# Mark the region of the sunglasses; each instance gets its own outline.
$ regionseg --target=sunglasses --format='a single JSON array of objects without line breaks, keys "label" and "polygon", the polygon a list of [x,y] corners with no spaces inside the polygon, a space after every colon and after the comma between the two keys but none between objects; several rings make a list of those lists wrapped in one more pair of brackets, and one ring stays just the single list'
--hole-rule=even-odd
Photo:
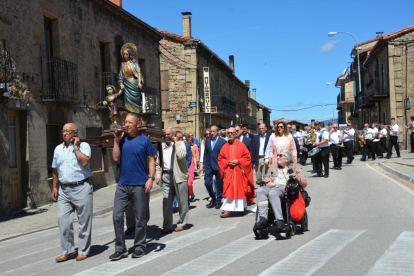
[{"label": "sunglasses", "polygon": [[280,157],[285,157],[285,155],[281,154],[277,154],[277,157],[282,158]]},{"label": "sunglasses", "polygon": [[284,126],[277,126],[277,128],[284,129]]},{"label": "sunglasses", "polygon": [[332,127],[335,128],[339,128],[337,127]]}]

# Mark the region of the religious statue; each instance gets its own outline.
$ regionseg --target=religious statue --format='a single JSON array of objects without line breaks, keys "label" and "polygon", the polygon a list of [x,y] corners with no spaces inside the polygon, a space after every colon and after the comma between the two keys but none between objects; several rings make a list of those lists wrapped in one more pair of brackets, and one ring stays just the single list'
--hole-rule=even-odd
[{"label": "religious statue", "polygon": [[121,49],[121,55],[123,59],[118,76],[118,82],[120,86],[120,92],[117,94],[123,94],[123,99],[124,107],[127,111],[136,113],[141,114],[143,113],[142,106],[143,108],[143,96],[140,91],[144,83],[144,80],[142,75],[140,66],[137,59],[137,49],[135,45],[131,43],[125,43]]},{"label": "religious statue", "polygon": [[107,95],[105,99],[102,103],[103,105],[108,107],[110,111],[110,113],[109,117],[112,123],[109,128],[118,128],[119,126],[117,122],[118,114],[118,108],[116,102],[116,101],[122,94],[122,90],[118,93],[116,93],[115,88],[113,85],[107,85],[106,88]]}]

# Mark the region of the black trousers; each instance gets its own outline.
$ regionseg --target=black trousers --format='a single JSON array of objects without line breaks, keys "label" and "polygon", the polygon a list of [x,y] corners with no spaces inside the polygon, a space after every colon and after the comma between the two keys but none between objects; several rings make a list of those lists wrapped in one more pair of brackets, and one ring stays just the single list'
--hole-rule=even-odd
[{"label": "black trousers", "polygon": [[322,147],[320,151],[315,156],[315,161],[317,168],[317,174],[320,175],[322,174],[322,163],[324,168],[324,173],[325,175],[329,175],[329,158],[330,148],[328,147]]},{"label": "black trousers", "polygon": [[414,133],[413,131],[410,135],[411,147],[411,153],[414,153]]},{"label": "black trousers", "polygon": [[342,148],[337,144],[332,144],[331,143],[330,148],[332,154],[334,165],[334,167],[339,167],[339,169],[342,165]]},{"label": "black trousers", "polygon": [[362,155],[362,159],[365,160],[366,160],[366,155],[371,155],[373,161],[374,160],[376,159],[375,156],[374,142],[372,140],[368,139],[366,139],[366,144],[363,149]]},{"label": "black trousers", "polygon": [[347,157],[347,162],[350,163],[352,162],[353,158],[353,143],[355,142],[351,141],[346,141],[348,142],[344,142],[345,149],[345,153]]},{"label": "black trousers", "polygon": [[388,145],[388,152],[387,157],[391,157],[392,153],[392,147],[394,146],[395,149],[398,157],[400,157],[400,154],[398,142],[398,136],[390,136],[390,137]]},{"label": "black trousers", "polygon": [[381,155],[378,156],[383,156],[383,153],[386,153],[387,152],[386,137],[382,138],[380,138],[379,146],[380,150],[379,150],[381,153]]},{"label": "black trousers", "polygon": [[308,158],[308,156],[309,152],[313,149],[313,145],[311,144],[306,145],[304,146],[306,147],[308,151],[302,151],[302,155],[300,160],[300,164],[301,163],[305,164]]}]

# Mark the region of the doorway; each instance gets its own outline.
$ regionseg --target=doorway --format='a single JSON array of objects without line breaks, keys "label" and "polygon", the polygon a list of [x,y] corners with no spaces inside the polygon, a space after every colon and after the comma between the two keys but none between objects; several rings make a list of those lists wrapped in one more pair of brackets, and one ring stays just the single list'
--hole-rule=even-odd
[{"label": "doorway", "polygon": [[12,204],[12,208],[16,208],[21,206],[21,166],[20,143],[20,133],[19,116],[19,112],[14,110],[8,110],[8,125],[9,147],[9,153],[10,181]]}]

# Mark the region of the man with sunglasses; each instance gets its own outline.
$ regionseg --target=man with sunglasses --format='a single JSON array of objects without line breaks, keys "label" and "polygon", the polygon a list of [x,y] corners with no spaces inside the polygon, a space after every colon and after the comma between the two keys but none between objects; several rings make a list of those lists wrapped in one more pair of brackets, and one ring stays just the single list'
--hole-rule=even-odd
[{"label": "man with sunglasses", "polygon": [[[316,142],[312,145],[315,147],[319,147],[320,151],[315,155],[315,160],[317,168],[317,176],[322,177],[328,178],[329,176],[329,155],[330,151],[329,144],[329,132],[330,128],[329,125],[324,128],[324,122],[320,122],[319,127],[321,130]],[[323,163],[324,171],[324,175],[322,172],[322,165]]]},{"label": "man with sunglasses", "polygon": [[355,131],[353,127],[352,126],[352,122],[349,121],[347,125],[347,127],[343,132],[343,137],[345,149],[346,157],[347,155],[347,160],[346,164],[351,164],[354,158],[353,155],[353,145],[354,143],[353,138],[354,140]]},{"label": "man with sunglasses", "polygon": [[62,132],[64,142],[55,148],[52,165],[53,171],[53,181],[52,200],[58,202],[58,222],[60,235],[61,249],[61,255],[56,258],[56,262],[63,262],[76,256],[74,241],[73,218],[75,210],[77,214],[79,227],[78,238],[78,252],[77,261],[81,261],[86,259],[90,252],[91,238],[93,203],[93,188],[89,180],[92,175],[90,167],[91,149],[88,143],[84,142],[80,143],[78,136],[77,138],[78,129],[75,123],[69,123],[64,125]]},{"label": "man with sunglasses", "polygon": [[374,144],[373,140],[375,139],[375,135],[376,133],[374,129],[369,127],[369,124],[367,123],[364,124],[365,137],[362,136],[364,135],[359,135],[359,139],[363,139],[365,138],[366,143],[363,148],[361,161],[366,161],[366,155],[367,155],[369,151],[373,162],[376,158],[375,155]]},{"label": "man with sunglasses", "polygon": [[342,160],[342,150],[339,146],[341,137],[341,133],[338,129],[338,125],[336,124],[335,123],[329,133],[329,135],[330,147],[333,159],[334,165],[333,169],[341,170]]}]

